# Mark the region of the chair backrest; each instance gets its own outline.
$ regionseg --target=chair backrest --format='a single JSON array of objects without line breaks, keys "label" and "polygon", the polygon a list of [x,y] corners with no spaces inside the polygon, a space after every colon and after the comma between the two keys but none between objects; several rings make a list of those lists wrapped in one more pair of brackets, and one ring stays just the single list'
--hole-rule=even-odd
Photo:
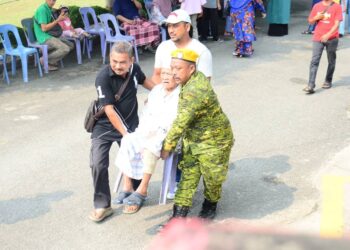
[{"label": "chair backrest", "polygon": [[26,18],[21,20],[21,23],[27,39],[28,43],[35,43],[37,40],[35,35],[34,30],[33,18]]},{"label": "chair backrest", "polygon": [[[112,39],[116,36],[120,36],[122,35],[120,31],[119,25],[117,21],[115,16],[111,14],[107,13],[105,14],[103,14],[99,15],[99,19],[100,19],[103,25],[105,30],[106,38],[108,40]],[[114,35],[112,35],[112,29],[114,29],[116,34]],[[112,27],[109,26],[110,23],[114,26]]]},{"label": "chair backrest", "polygon": [[89,14],[90,14],[92,18],[94,23],[93,24],[97,26],[98,24],[97,16],[96,15],[95,10],[91,7],[83,7],[79,8],[79,11],[83,21],[85,30],[86,30],[90,29],[91,23],[90,25]]},{"label": "chair backrest", "polygon": [[[5,51],[5,53],[10,52],[17,47],[24,47],[21,40],[17,27],[13,25],[9,24],[4,24],[6,25],[0,25],[0,36],[2,37],[2,41]],[[17,45],[15,48],[11,42],[10,37],[10,33],[12,33],[13,34],[17,44]]]}]

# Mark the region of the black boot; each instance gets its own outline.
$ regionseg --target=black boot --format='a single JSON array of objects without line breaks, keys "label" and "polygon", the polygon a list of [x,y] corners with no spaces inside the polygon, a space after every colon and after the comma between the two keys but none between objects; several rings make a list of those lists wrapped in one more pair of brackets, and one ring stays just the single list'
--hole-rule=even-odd
[{"label": "black boot", "polygon": [[177,218],[183,218],[187,217],[188,213],[189,213],[190,207],[186,206],[182,206],[174,205],[173,208],[173,213],[172,215],[165,224],[160,224],[157,230],[159,233],[172,219]]},{"label": "black boot", "polygon": [[211,220],[215,218],[216,214],[217,202],[211,202],[206,199],[205,199],[202,205],[202,208],[198,216],[199,217],[205,219]]}]

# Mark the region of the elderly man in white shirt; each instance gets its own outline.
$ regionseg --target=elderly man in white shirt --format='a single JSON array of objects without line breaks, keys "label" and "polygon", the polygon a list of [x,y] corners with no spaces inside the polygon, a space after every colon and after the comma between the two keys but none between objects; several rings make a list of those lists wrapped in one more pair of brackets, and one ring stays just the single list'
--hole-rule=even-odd
[{"label": "elderly man in white shirt", "polygon": [[[142,114],[138,128],[134,132],[124,136],[121,142],[121,146],[116,157],[116,165],[123,174],[123,188],[114,202],[118,204],[124,204],[123,212],[128,214],[135,213],[140,209],[146,199],[148,186],[151,177],[153,173],[160,155],[162,144],[177,114],[177,107],[180,89],[175,82],[172,76],[170,69],[163,68],[161,72],[162,83],[153,88],[148,97],[148,101]],[[134,192],[131,179],[142,179],[138,188]]]}]

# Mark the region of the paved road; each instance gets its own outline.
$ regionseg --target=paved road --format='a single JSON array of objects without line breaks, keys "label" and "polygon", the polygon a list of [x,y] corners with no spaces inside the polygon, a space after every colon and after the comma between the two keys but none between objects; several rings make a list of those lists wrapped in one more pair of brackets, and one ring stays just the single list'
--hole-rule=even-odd
[{"label": "paved road", "polygon": [[[232,58],[233,43],[231,39],[221,43],[207,43],[214,56],[214,71],[213,84],[223,107],[234,127],[236,142],[231,155],[231,167],[218,211],[218,220],[236,219],[259,224],[272,224],[309,232],[317,232],[319,228],[319,214],[321,206],[320,177],[329,173],[349,176],[350,112],[350,77],[349,72],[350,36],[341,39],[333,88],[328,90],[320,89],[326,67],[325,56],[322,60],[317,81],[318,87],[314,95],[308,97],[301,90],[307,81],[311,49],[311,37],[299,35],[305,27],[306,12],[301,10],[305,5],[295,5],[289,37],[275,38],[266,36],[267,26],[262,20],[258,20],[258,40],[255,44],[255,56],[249,59]],[[149,192],[149,200],[137,215],[123,215],[120,207],[115,207],[115,214],[103,224],[94,224],[86,218],[92,207],[92,182],[88,164],[90,141],[82,126],[85,111],[91,99],[95,97],[94,78],[101,62],[97,52],[93,60],[77,67],[74,60],[61,70],[39,79],[33,69],[29,84],[23,86],[19,75],[10,87],[0,84],[0,157],[1,174],[0,209],[0,241],[3,249],[137,249],[143,249],[154,236],[156,226],[168,217],[172,204],[157,206],[161,174],[160,167],[152,180]],[[141,58],[141,66],[148,75],[152,73],[153,56],[145,53]],[[200,188],[195,198],[191,215],[197,215],[201,203],[203,186]],[[139,101],[143,101],[148,93],[140,88]],[[116,172],[113,165],[110,170],[112,187]],[[111,158],[113,162],[117,148],[112,149]]]}]

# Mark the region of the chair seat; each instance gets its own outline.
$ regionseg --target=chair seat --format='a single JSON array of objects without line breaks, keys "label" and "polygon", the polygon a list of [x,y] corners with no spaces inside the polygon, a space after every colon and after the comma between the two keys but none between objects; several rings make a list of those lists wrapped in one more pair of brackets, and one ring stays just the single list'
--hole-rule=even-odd
[{"label": "chair seat", "polygon": [[104,28],[103,28],[102,24],[100,24],[94,25],[96,24],[92,25],[87,29],[85,30],[89,33],[96,34],[100,34],[98,33],[104,32]]},{"label": "chair seat", "polygon": [[23,54],[28,54],[26,55],[35,53],[38,51],[34,48],[22,47],[18,47],[15,49],[11,50],[11,52],[7,52],[6,54],[15,56],[19,56]]},{"label": "chair seat", "polygon": [[122,35],[116,35],[112,38],[108,39],[108,41],[116,41],[125,40],[131,42],[129,41],[133,41],[136,39],[132,36]]}]

